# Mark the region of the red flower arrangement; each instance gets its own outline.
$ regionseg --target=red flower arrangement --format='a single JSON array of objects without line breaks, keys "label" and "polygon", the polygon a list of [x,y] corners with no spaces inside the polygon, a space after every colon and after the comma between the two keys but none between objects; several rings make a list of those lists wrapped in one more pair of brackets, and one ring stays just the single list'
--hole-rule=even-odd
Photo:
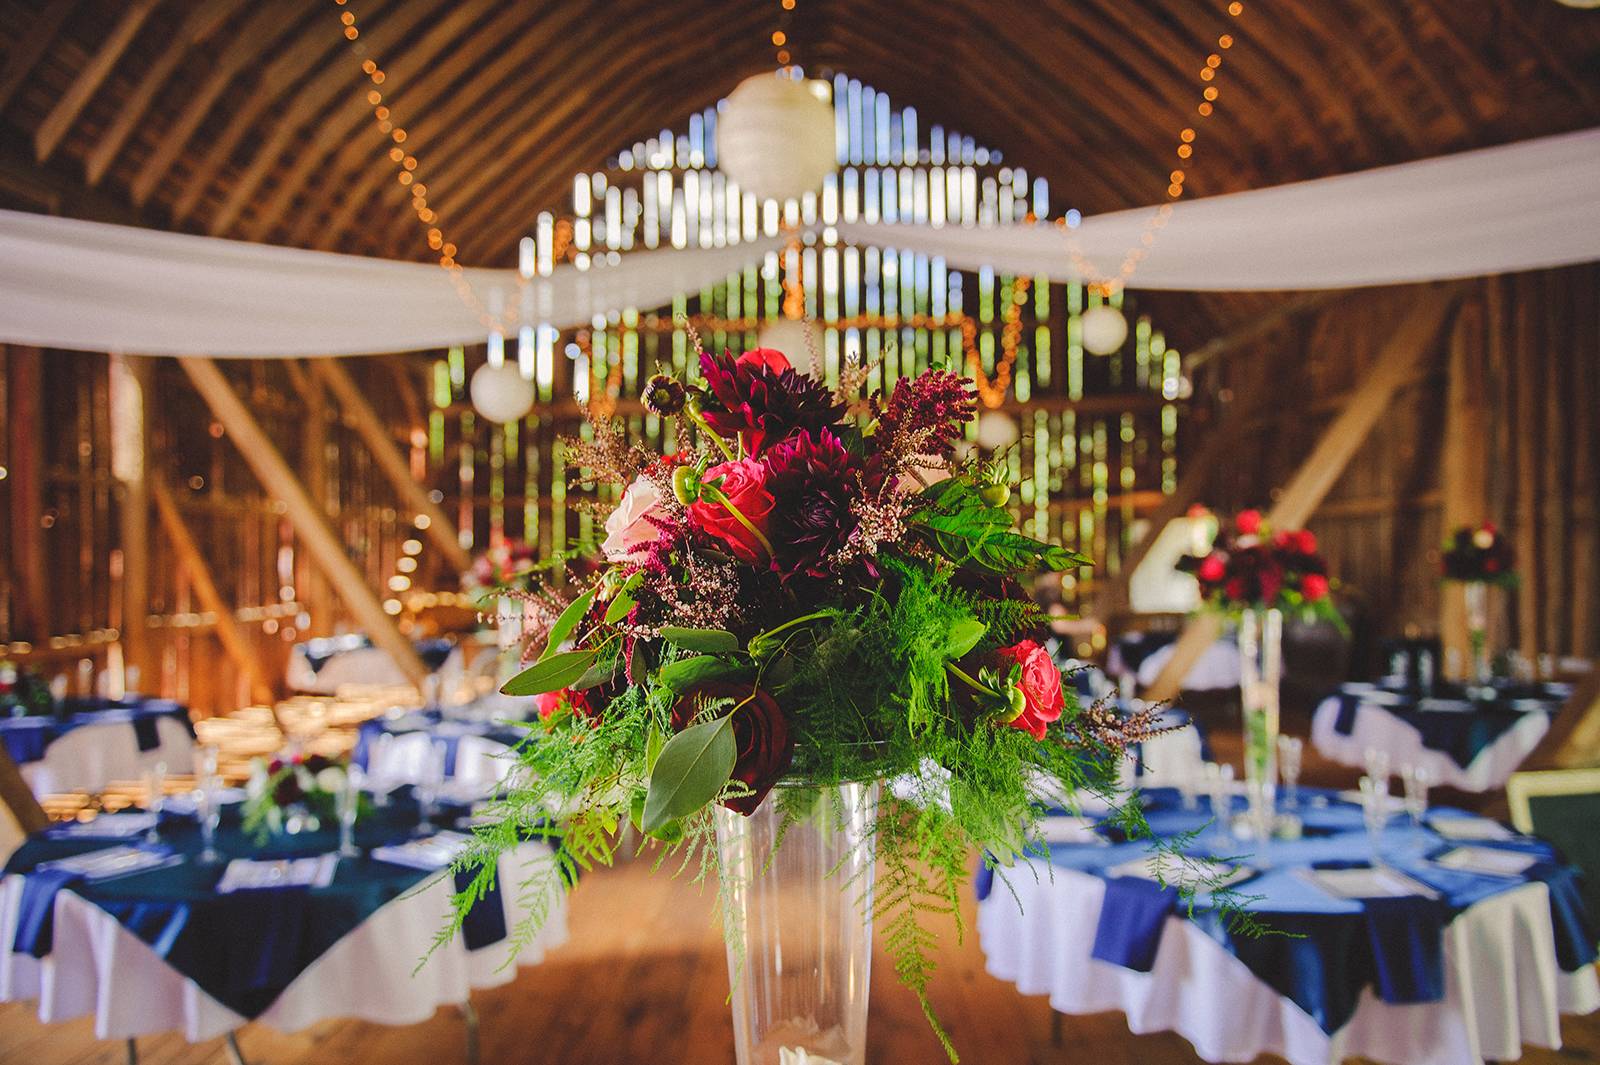
[{"label": "red flower arrangement", "polygon": [[1457,529],[1442,547],[1442,578],[1449,581],[1514,586],[1517,582],[1514,566],[1514,554],[1509,540],[1493,523],[1485,522],[1475,527],[1464,526]]},{"label": "red flower arrangement", "polygon": [[1249,508],[1236,515],[1230,527],[1222,527],[1208,555],[1187,557],[1178,567],[1196,576],[1204,600],[1212,607],[1230,612],[1248,609],[1281,609],[1339,623],[1339,616],[1331,601],[1332,583],[1314,533],[1308,530],[1269,531],[1261,511]]}]

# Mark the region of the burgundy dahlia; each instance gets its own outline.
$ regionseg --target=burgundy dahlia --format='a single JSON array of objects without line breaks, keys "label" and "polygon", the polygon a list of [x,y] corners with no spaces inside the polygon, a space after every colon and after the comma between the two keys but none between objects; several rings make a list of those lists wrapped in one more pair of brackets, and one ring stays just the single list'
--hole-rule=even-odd
[{"label": "burgundy dahlia", "polygon": [[822,383],[795,370],[781,353],[771,349],[758,349],[735,358],[729,351],[719,356],[701,353],[701,370],[710,394],[703,417],[718,433],[737,434],[748,454],[758,456],[775,444],[799,431],[821,429],[837,422],[845,409]]},{"label": "burgundy dahlia", "polygon": [[839,438],[826,428],[797,434],[773,446],[765,458],[768,468],[767,487],[775,501],[769,521],[769,536],[774,550],[774,568],[785,578],[801,573],[813,576],[827,576],[829,560],[847,544],[859,521],[852,504],[862,490],[855,465]]}]

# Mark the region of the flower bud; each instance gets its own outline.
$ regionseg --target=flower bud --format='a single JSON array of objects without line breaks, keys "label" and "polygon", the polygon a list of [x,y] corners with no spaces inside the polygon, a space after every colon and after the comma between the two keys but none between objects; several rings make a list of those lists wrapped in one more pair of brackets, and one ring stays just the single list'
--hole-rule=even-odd
[{"label": "flower bud", "polygon": [[646,408],[653,413],[662,416],[670,416],[678,414],[684,407],[687,396],[686,389],[680,382],[666,375],[656,374],[648,380],[643,391],[643,402]]},{"label": "flower bud", "polygon": [[686,506],[698,501],[701,494],[700,471],[691,466],[680,466],[674,470],[672,479],[674,494],[680,503]]}]

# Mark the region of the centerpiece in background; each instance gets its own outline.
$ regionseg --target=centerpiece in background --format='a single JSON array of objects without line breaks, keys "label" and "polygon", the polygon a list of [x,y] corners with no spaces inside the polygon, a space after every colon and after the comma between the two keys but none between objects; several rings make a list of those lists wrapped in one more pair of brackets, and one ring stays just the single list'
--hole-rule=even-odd
[{"label": "centerpiece in background", "polygon": [[1472,660],[1471,679],[1477,685],[1487,685],[1493,680],[1492,663],[1487,637],[1488,619],[1487,591],[1490,586],[1514,587],[1517,582],[1513,567],[1513,553],[1510,543],[1494,524],[1486,522],[1476,527],[1464,526],[1457,529],[1442,548],[1442,572],[1443,580],[1462,584]]},{"label": "centerpiece in background", "polygon": [[[457,902],[463,911],[492,884],[496,858],[558,810],[561,851],[565,875],[612,859],[625,820],[664,846],[674,866],[718,880],[727,940],[739,1062],[863,1062],[873,918],[881,919],[895,967],[950,1050],[925,996],[932,969],[930,915],[958,916],[971,853],[1003,865],[1039,843],[1037,790],[1111,792],[1124,746],[1150,733],[1150,714],[1125,719],[1103,706],[1080,708],[1048,653],[1030,637],[1045,621],[1018,579],[1084,564],[1080,556],[1014,531],[1001,462],[957,455],[975,413],[971,382],[939,369],[899,381],[890,393],[857,399],[864,372],[850,364],[834,391],[770,348],[738,355],[699,353],[700,382],[653,377],[643,397],[653,415],[679,419],[676,440],[700,445],[664,455],[627,443],[608,422],[592,419],[593,439],[569,444],[568,458],[586,477],[627,487],[605,527],[604,566],[583,582],[548,630],[538,661],[504,686],[507,694],[541,696],[541,731],[522,747],[510,794],[463,861],[479,874]],[[879,791],[883,779],[919,780],[909,801]],[[1137,831],[1138,813],[1121,815]]]},{"label": "centerpiece in background", "polygon": [[1316,537],[1308,530],[1270,532],[1260,511],[1244,510],[1220,530],[1208,553],[1183,560],[1182,568],[1196,575],[1206,605],[1225,614],[1236,628],[1240,657],[1245,771],[1250,831],[1260,839],[1270,834],[1276,814],[1277,760],[1283,656],[1281,645],[1285,612],[1344,625],[1330,599],[1330,584],[1326,563],[1317,551]]}]

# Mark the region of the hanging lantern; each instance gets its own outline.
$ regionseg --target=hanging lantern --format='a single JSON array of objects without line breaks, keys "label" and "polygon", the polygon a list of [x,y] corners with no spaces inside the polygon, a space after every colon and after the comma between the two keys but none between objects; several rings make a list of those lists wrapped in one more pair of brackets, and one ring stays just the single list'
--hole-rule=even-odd
[{"label": "hanging lantern", "polygon": [[1015,420],[1009,415],[997,410],[983,410],[979,416],[977,426],[977,441],[980,447],[990,451],[1001,449],[1017,442],[1020,437],[1020,430]]},{"label": "hanging lantern", "polygon": [[821,338],[815,324],[804,320],[784,317],[765,323],[758,336],[758,347],[778,350],[784,354],[792,365],[804,371],[814,365],[820,366],[822,350]]},{"label": "hanging lantern", "polygon": [[533,384],[522,377],[515,364],[492,365],[487,363],[474,372],[469,385],[470,398],[477,412],[490,422],[505,423],[519,420],[531,410],[535,398]]},{"label": "hanging lantern", "polygon": [[826,83],[795,80],[786,76],[768,73],[747,78],[732,91],[717,122],[717,146],[720,169],[744,191],[754,194],[758,200],[774,199],[782,202],[818,190],[826,177],[838,168],[834,113],[826,98]]},{"label": "hanging lantern", "polygon": [[1128,334],[1127,321],[1118,309],[1107,304],[1103,304],[1084,310],[1080,320],[1083,346],[1091,353],[1104,356],[1114,354],[1120,350]]}]

